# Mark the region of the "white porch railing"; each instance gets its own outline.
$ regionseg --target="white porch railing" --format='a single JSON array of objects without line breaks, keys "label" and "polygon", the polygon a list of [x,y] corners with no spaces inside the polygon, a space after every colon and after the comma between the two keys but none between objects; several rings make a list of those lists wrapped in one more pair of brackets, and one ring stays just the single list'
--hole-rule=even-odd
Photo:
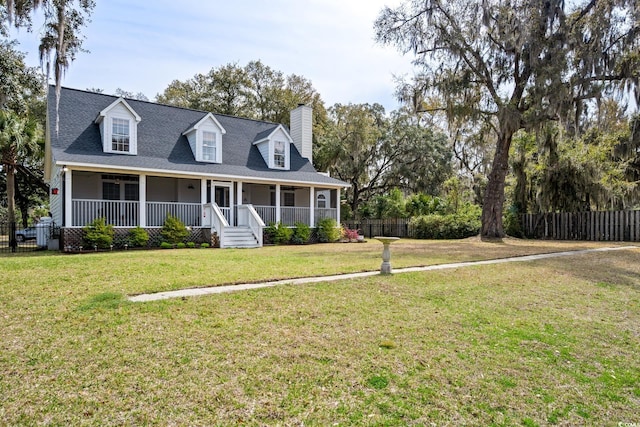
[{"label": "white porch railing", "polygon": [[211,224],[212,228],[216,230],[218,234],[220,248],[225,248],[225,229],[229,227],[229,225],[224,215],[216,203],[205,205],[207,210],[210,212]]},{"label": "white porch railing", "polygon": [[265,224],[255,209],[252,205],[238,205],[237,208],[237,214],[238,226],[246,226],[250,228],[253,234],[256,238],[258,242],[258,246],[262,248],[263,242],[263,229],[265,226]]},{"label": "white porch railing", "polygon": [[201,215],[202,205],[198,203],[166,202],[146,202],[147,226],[151,227],[162,226],[169,214],[178,218],[187,226],[197,227],[201,226]]},{"label": "white porch railing", "polygon": [[229,207],[220,207],[218,206],[219,209],[225,218],[228,224],[232,224],[231,217],[231,208]]},{"label": "white porch railing", "polygon": [[[281,207],[281,217],[280,222],[285,225],[292,226],[299,222],[306,224],[309,224],[310,216],[310,207]],[[253,206],[263,220],[265,224],[276,223],[276,206]],[[325,208],[323,209],[314,209],[314,215],[315,223],[324,218],[334,218],[337,222],[337,209],[333,208]]]},{"label": "white porch railing", "polygon": [[276,223],[276,206],[254,206],[255,210],[262,219],[265,224]]},{"label": "white porch railing", "polygon": [[106,219],[107,224],[111,224],[117,227],[133,227],[139,225],[139,202],[135,201],[118,201],[100,200],[74,199],[72,202],[72,220],[73,226],[85,226],[97,219],[102,217]]},{"label": "white porch railing", "polygon": [[319,221],[326,218],[332,218],[338,221],[337,214],[337,209],[333,208],[318,208],[314,211],[316,226],[318,222]]},{"label": "white porch railing", "polygon": [[306,207],[281,207],[281,223],[288,226],[292,226],[299,222],[309,225],[310,215],[310,208]]},{"label": "white porch railing", "polygon": [[[72,203],[73,217],[73,226],[84,226],[101,217],[105,218],[108,224],[112,224],[117,227],[134,227],[140,224],[139,219],[139,201],[114,201],[102,200],[74,199]],[[203,205],[198,203],[164,202],[146,202],[146,227],[159,227],[163,225],[168,213],[178,218],[187,226],[198,227],[212,225],[202,223],[202,213]],[[280,207],[281,223],[288,226],[292,226],[299,222],[309,225],[310,215],[310,207]],[[276,223],[276,206],[252,206],[252,210],[256,213],[265,224]],[[331,218],[336,219],[337,208],[314,209],[315,223],[324,218]],[[217,208],[228,225],[232,223],[231,218],[232,208]],[[247,205],[241,205],[240,207],[234,206],[236,222],[240,225],[239,218],[241,209]],[[206,218],[208,223],[211,218]]]}]

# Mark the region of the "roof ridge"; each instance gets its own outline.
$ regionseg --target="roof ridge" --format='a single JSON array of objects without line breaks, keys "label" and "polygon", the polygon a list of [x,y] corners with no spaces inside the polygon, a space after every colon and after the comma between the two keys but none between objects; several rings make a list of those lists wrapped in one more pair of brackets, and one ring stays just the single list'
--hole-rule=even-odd
[{"label": "roof ridge", "polygon": [[[235,116],[230,114],[218,113],[210,111],[191,108],[162,103],[148,100],[147,101],[110,94],[68,87],[62,85],[61,89],[69,90],[78,92],[82,92],[93,95],[99,95],[112,98],[115,100],[121,98],[132,101],[178,109],[195,112],[198,112],[206,114],[210,113],[216,116],[221,116],[236,119],[246,120],[260,123],[276,125],[283,125],[283,124],[270,121],[250,118],[239,116]],[[56,86],[52,84],[49,84],[50,89]]]}]

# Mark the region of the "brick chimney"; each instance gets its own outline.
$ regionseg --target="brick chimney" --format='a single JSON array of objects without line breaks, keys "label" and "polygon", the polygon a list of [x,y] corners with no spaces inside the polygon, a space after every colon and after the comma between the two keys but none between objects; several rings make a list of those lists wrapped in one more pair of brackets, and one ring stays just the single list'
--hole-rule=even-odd
[{"label": "brick chimney", "polygon": [[290,116],[290,134],[294,142],[294,144],[302,156],[312,162],[312,108],[303,104],[299,104],[297,108],[291,111]]}]

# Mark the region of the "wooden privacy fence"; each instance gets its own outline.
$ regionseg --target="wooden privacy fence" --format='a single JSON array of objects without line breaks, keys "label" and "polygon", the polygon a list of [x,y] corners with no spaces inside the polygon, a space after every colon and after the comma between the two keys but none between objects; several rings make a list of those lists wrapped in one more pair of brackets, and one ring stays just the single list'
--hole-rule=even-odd
[{"label": "wooden privacy fence", "polygon": [[414,227],[410,225],[410,219],[398,218],[392,219],[368,219],[344,221],[342,224],[347,228],[359,230],[365,237],[370,238],[376,236],[412,237],[415,235]]},{"label": "wooden privacy fence", "polygon": [[640,241],[640,210],[612,211],[594,212],[526,214],[521,217],[524,235],[529,238],[568,240],[601,241]]}]

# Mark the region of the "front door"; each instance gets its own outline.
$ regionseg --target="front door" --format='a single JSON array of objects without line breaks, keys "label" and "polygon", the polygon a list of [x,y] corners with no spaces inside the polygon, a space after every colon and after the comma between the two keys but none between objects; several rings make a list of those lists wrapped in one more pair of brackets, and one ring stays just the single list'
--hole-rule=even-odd
[{"label": "front door", "polygon": [[230,225],[233,225],[233,220],[231,210],[231,190],[230,186],[222,186],[218,184],[214,184],[214,201],[218,206],[221,210],[227,221]]}]

